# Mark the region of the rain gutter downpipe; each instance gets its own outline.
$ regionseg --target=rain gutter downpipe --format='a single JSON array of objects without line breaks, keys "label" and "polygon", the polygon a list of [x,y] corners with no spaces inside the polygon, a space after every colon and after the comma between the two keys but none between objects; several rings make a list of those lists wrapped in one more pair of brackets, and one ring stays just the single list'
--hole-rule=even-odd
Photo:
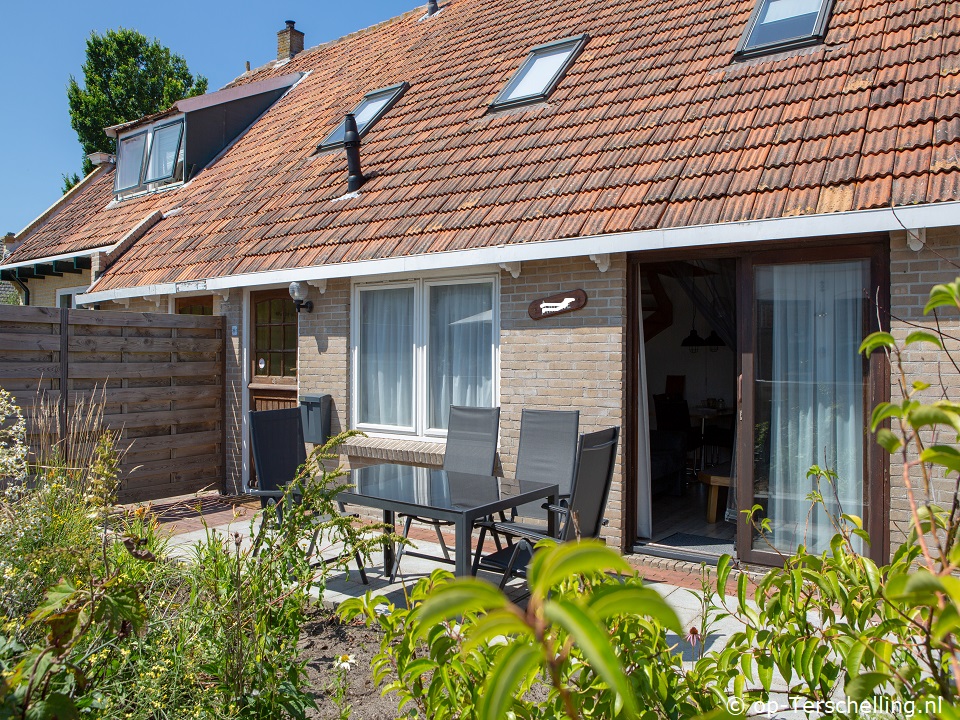
[{"label": "rain gutter downpipe", "polygon": [[19,287],[22,292],[23,296],[23,302],[24,306],[30,306],[30,292],[25,283],[18,277],[13,277],[13,282]]}]

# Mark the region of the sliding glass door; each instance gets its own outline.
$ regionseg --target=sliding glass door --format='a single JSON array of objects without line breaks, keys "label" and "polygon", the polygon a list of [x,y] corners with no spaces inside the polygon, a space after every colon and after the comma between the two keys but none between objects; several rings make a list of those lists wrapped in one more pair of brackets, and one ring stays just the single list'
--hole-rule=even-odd
[{"label": "sliding glass door", "polygon": [[[843,258],[810,260],[809,255],[796,262],[764,262],[761,254],[744,264],[750,319],[744,339],[742,421],[740,506],[743,510],[758,504],[763,510],[757,519],[768,519],[770,531],[762,535],[742,523],[738,544],[741,556],[762,560],[763,556],[790,555],[802,544],[816,552],[827,549],[835,528],[829,517],[845,513],[866,519],[885,484],[871,472],[874,442],[865,429],[874,398],[870,381],[871,366],[857,351],[862,338],[871,330],[877,316],[870,299],[876,296],[872,258],[847,252]],[[815,464],[836,474],[824,479],[808,472]],[[823,505],[813,502],[816,495],[823,497]]]}]

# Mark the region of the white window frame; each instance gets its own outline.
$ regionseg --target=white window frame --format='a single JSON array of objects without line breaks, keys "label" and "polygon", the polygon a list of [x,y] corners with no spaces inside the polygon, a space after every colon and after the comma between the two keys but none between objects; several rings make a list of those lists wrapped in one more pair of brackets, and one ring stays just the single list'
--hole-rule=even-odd
[{"label": "white window frame", "polygon": [[62,298],[65,296],[74,296],[74,299],[71,303],[71,307],[75,309],[77,307],[76,304],[75,296],[83,293],[88,289],[88,285],[75,287],[63,288],[56,289],[56,307],[59,308],[65,307],[62,304]]},{"label": "white window frame", "polygon": [[[350,345],[351,351],[350,386],[350,424],[352,428],[374,434],[379,437],[414,438],[439,441],[446,438],[447,430],[427,427],[428,403],[428,391],[427,384],[429,351],[428,347],[429,325],[429,292],[432,287],[462,284],[490,284],[492,295],[492,332],[493,336],[492,353],[493,387],[492,396],[494,406],[500,406],[500,274],[481,274],[468,276],[436,277],[366,282],[354,281],[351,296],[351,322]],[[367,290],[398,289],[411,286],[414,290],[414,366],[413,411],[414,425],[410,427],[388,426],[359,422],[358,415],[359,384],[358,380],[359,360],[359,318],[360,294]]]},{"label": "white window frame", "polygon": [[[139,127],[132,131],[117,138],[117,174],[115,179],[114,192],[115,199],[121,200],[182,185],[185,177],[175,179],[177,160],[185,151],[187,135],[187,125],[184,113],[170,118],[164,118],[154,123]],[[147,177],[148,169],[155,131],[178,123],[182,125],[177,157],[174,161],[174,175],[167,178],[162,178],[148,181]],[[146,136],[138,184],[124,188],[118,188],[120,155],[122,154],[121,143],[125,139],[145,132]],[[186,175],[186,168],[184,168],[184,176]]]}]

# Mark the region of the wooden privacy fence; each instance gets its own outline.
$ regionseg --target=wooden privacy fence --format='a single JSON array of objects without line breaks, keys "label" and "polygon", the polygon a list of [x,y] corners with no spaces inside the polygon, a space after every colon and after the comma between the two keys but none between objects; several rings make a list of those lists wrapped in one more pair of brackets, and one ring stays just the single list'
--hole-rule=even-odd
[{"label": "wooden privacy fence", "polygon": [[121,466],[120,503],[186,494],[207,487],[223,489],[225,461],[225,405],[224,400],[225,318],[217,316],[179,315],[13,306],[0,308],[0,386],[11,392],[29,420],[39,396],[61,405],[61,417],[67,417],[74,403],[103,393],[106,427],[121,431],[121,447],[129,446]]}]

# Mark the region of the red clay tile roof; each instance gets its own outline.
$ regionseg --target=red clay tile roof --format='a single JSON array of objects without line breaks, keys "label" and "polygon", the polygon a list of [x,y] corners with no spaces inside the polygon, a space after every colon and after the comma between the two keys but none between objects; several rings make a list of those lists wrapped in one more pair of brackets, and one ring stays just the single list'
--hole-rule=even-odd
[{"label": "red clay tile roof", "polygon": [[[960,199],[960,3],[930,0],[836,0],[825,44],[790,53],[733,64],[732,55],[756,0],[542,0],[536,3],[451,0],[440,14],[421,22],[422,9],[299,55],[288,63],[251,73],[240,83],[295,71],[311,71],[215,164],[179,190],[106,208],[108,177],[75,201],[78,217],[59,229],[42,228],[33,235],[44,247],[113,242],[153,209],[180,206],[183,211],[161,221],[119,259],[96,285],[98,290],[318,264],[654,228],[839,211]],[[490,114],[487,108],[535,44],[583,33],[591,39],[546,104]],[[315,155],[315,147],[367,91],[405,81],[412,87],[366,136],[361,149],[364,171],[370,175],[359,196],[332,202],[346,191],[346,163],[342,150]],[[32,237],[20,252],[33,252]]]}]

